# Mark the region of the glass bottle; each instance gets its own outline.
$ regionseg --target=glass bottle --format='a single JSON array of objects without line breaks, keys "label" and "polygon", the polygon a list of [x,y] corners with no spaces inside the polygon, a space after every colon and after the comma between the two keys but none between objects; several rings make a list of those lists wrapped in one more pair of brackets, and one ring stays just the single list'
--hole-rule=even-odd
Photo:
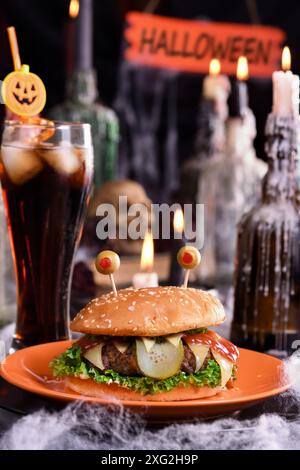
[{"label": "glass bottle", "polygon": [[93,0],[81,0],[78,16],[75,21],[75,34],[71,42],[68,46],[70,50],[67,51],[70,58],[70,66],[71,72],[67,71],[68,74],[66,86],[66,98],[64,102],[55,107],[50,111],[49,116],[52,120],[87,123],[91,125],[94,153],[94,183],[97,188],[104,182],[116,178],[118,170],[118,153],[119,131],[118,119],[114,111],[107,107],[97,101],[98,93],[96,72],[93,68]]},{"label": "glass bottle", "polygon": [[255,207],[243,216],[239,224],[235,277],[234,319],[232,326],[232,341],[241,346],[263,351],[291,352],[299,330],[300,317],[299,313],[300,305],[300,216],[296,200],[295,159],[297,148],[298,117],[269,114],[266,127],[266,151],[268,158],[268,171],[263,181],[262,197]]},{"label": "glass bottle", "polygon": [[98,93],[97,90],[97,79],[96,72],[92,69],[79,70],[74,70],[67,82],[66,91],[66,101],[50,110],[48,116],[52,119],[64,121],[89,123],[91,126],[94,151],[94,183],[96,187],[100,187],[103,182],[117,178],[118,170],[118,157],[119,127],[118,118],[113,110],[96,101]]}]

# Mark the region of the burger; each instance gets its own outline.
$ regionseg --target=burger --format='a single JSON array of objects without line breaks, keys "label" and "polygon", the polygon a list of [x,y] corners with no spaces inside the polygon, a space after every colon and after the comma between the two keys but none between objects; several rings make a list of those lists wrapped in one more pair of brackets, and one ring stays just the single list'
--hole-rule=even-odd
[{"label": "burger", "polygon": [[84,334],[73,345],[50,363],[54,376],[63,378],[69,388],[83,395],[98,397],[109,396],[124,400],[144,400],[161,401],[188,400],[214,396],[226,388],[232,388],[235,378],[238,350],[233,344],[208,328],[221,324],[225,319],[224,309],[220,301],[208,292],[191,288],[171,287],[163,287],[135,289],[131,288],[119,290],[117,296],[112,293],[107,294],[93,300],[79,312],[71,324],[71,330]]}]

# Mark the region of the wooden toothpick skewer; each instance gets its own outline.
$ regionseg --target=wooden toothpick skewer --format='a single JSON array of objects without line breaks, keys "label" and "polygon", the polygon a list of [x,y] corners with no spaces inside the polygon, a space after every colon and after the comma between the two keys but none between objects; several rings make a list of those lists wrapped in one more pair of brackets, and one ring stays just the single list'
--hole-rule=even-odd
[{"label": "wooden toothpick skewer", "polygon": [[113,274],[109,274],[109,277],[112,285],[113,291],[115,296],[118,296],[118,294],[115,283],[114,279]]},{"label": "wooden toothpick skewer", "polygon": [[187,268],[184,275],[184,279],[183,286],[185,288],[187,288],[189,278],[190,270],[188,269]]}]

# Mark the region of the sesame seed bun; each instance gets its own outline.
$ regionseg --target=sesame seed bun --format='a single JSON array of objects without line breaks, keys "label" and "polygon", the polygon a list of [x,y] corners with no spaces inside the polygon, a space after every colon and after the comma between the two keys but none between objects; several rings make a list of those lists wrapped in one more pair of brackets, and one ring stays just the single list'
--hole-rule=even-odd
[{"label": "sesame seed bun", "polygon": [[208,292],[191,288],[170,287],[163,287],[136,289],[131,288],[119,290],[117,297],[112,293],[107,294],[93,300],[79,312],[71,324],[71,330],[86,334],[120,336],[163,336],[197,328],[203,328],[220,324],[226,319],[224,309],[220,301]]},{"label": "sesame seed bun", "polygon": [[148,401],[177,401],[199,399],[215,396],[223,390],[223,388],[219,386],[212,388],[205,386],[204,387],[190,386],[186,387],[182,385],[175,388],[168,392],[159,392],[152,395],[140,393],[115,384],[98,384],[91,379],[83,379],[72,377],[67,377],[64,381],[67,386],[68,387],[81,395],[92,397],[116,399],[117,400]]}]

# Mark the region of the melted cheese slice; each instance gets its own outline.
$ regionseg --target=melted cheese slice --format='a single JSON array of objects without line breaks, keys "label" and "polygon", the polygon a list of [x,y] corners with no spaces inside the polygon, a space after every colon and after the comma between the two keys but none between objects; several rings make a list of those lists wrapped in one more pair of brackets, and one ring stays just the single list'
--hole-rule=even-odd
[{"label": "melted cheese slice", "polygon": [[127,343],[123,341],[123,342],[116,340],[114,340],[113,343],[116,348],[117,348],[120,353],[124,353],[128,348],[129,347],[129,343]]},{"label": "melted cheese slice", "polygon": [[102,359],[102,349],[105,343],[104,342],[100,344],[99,344],[93,348],[89,349],[85,352],[84,357],[90,362],[97,367],[102,370],[104,370],[104,365]]},{"label": "melted cheese slice", "polygon": [[222,355],[212,350],[212,353],[214,358],[219,365],[221,370],[221,386],[224,387],[232,375],[233,363],[224,358]]},{"label": "melted cheese slice", "polygon": [[195,372],[199,371],[201,368],[206,358],[208,352],[210,348],[211,347],[203,344],[196,343],[194,344],[189,344],[189,347],[193,353],[195,357],[196,361],[196,365]]},{"label": "melted cheese slice", "polygon": [[148,353],[151,351],[155,344],[155,339],[144,337],[141,338],[141,339],[143,342],[145,348]]},{"label": "melted cheese slice", "polygon": [[177,349],[182,336],[182,334],[174,334],[165,337],[166,341],[167,341],[173,345],[174,345]]},{"label": "melted cheese slice", "polygon": [[[165,337],[165,340],[177,348],[179,347],[180,339],[181,341],[182,334],[174,334]],[[149,353],[153,348],[156,343],[156,342],[155,338],[141,337],[143,338],[141,338],[144,344],[146,351]]]}]

